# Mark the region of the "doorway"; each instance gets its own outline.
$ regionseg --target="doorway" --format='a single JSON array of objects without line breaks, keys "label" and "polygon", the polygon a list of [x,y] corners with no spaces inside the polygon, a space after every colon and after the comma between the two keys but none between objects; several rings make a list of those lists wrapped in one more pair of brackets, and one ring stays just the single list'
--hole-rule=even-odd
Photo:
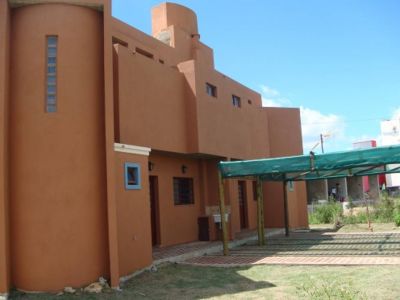
[{"label": "doorway", "polygon": [[239,204],[240,224],[240,228],[245,230],[248,226],[247,211],[247,196],[246,185],[246,181],[238,181],[238,200]]},{"label": "doorway", "polygon": [[159,227],[159,213],[158,206],[159,208],[158,201],[158,177],[156,176],[149,176],[149,188],[150,198],[151,220],[151,225],[152,241],[152,245],[155,246],[160,244]]}]

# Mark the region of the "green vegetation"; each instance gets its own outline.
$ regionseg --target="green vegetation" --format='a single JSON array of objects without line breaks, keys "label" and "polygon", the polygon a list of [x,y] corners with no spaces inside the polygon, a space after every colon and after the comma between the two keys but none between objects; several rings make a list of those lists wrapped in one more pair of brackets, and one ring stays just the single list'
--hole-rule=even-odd
[{"label": "green vegetation", "polygon": [[394,221],[396,225],[396,226],[400,227],[400,213],[398,212],[397,211],[394,215]]},{"label": "green vegetation", "polygon": [[328,200],[330,201],[326,204],[322,205],[318,205],[313,213],[309,214],[309,223],[312,224],[336,224],[336,223],[340,218],[341,217],[343,212],[341,203],[336,202],[332,200]]},{"label": "green vegetation", "polygon": [[[335,230],[338,232],[344,233],[365,232],[370,232],[370,230],[367,223],[359,223],[357,224],[348,224],[344,225],[337,229]],[[373,232],[400,232],[400,227],[398,227],[392,222],[390,223],[374,223],[372,224]],[[321,230],[320,226],[327,226],[325,225],[312,225],[311,227],[313,230],[316,226],[319,230]]]},{"label": "green vegetation", "polygon": [[347,211],[343,212],[342,204],[331,200],[325,205],[319,205],[315,208],[314,212],[309,214],[309,224],[332,224],[336,225],[355,224],[364,224],[368,223],[368,218],[371,223],[394,223],[398,226],[400,226],[400,198],[389,197],[385,192],[379,201],[374,205],[369,207],[368,212],[365,206],[361,207],[355,207],[352,200],[350,198]]},{"label": "green vegetation", "polygon": [[367,299],[366,295],[361,291],[355,288],[352,280],[348,282],[343,282],[343,280],[334,279],[332,280],[325,276],[316,280],[311,277],[302,284],[298,289],[299,295],[303,296],[308,299],[342,299],[346,300],[357,299]]},{"label": "green vegetation", "polygon": [[368,266],[364,267],[320,266],[258,266],[234,268],[198,267],[179,265],[168,265],[155,272],[146,272],[130,280],[122,287],[123,291],[119,292],[109,290],[102,294],[96,294],[66,295],[58,296],[46,294],[37,294],[29,295],[17,292],[12,295],[11,299],[47,300],[54,299],[62,300],[79,299],[206,299],[397,299],[400,294],[400,273],[397,266]]}]

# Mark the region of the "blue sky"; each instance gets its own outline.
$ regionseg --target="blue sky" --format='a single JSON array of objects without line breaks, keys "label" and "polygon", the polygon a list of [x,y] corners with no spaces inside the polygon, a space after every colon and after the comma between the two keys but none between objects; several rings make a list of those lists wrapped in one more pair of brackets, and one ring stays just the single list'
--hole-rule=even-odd
[{"label": "blue sky", "polygon": [[[318,141],[320,133],[330,134],[325,143],[325,152],[350,149],[352,142],[369,139],[377,139],[379,144],[380,120],[400,117],[400,0],[334,0],[329,1],[313,0],[217,0],[176,0],[175,2],[189,7],[197,12],[201,41],[214,49],[216,68],[262,94],[264,106],[280,106],[301,107],[304,148],[305,153]],[[149,34],[151,30],[150,9],[162,1],[146,0],[113,0],[113,16]]]}]

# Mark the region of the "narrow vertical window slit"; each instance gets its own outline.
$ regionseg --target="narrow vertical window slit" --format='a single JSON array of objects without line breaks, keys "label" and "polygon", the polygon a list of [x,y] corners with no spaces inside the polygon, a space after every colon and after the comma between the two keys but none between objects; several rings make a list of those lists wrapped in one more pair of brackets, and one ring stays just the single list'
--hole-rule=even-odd
[{"label": "narrow vertical window slit", "polygon": [[46,90],[46,112],[57,112],[57,56],[58,36],[47,36],[46,43],[47,48],[46,51],[46,63],[47,61],[46,75],[47,79],[46,80],[47,89]]}]

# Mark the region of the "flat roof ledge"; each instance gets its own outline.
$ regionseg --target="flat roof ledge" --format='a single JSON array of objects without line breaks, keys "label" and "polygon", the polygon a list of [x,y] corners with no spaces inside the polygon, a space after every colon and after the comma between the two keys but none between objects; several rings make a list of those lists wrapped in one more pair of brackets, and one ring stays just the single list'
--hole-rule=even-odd
[{"label": "flat roof ledge", "polygon": [[101,11],[103,11],[104,1],[102,0],[8,0],[9,4],[10,4],[11,8],[16,8],[29,5],[40,4],[67,4],[81,6],[87,7]]},{"label": "flat roof ledge", "polygon": [[151,148],[133,145],[123,144],[118,143],[114,143],[114,151],[119,152],[134,154],[138,155],[149,156],[150,152],[151,152]]}]

